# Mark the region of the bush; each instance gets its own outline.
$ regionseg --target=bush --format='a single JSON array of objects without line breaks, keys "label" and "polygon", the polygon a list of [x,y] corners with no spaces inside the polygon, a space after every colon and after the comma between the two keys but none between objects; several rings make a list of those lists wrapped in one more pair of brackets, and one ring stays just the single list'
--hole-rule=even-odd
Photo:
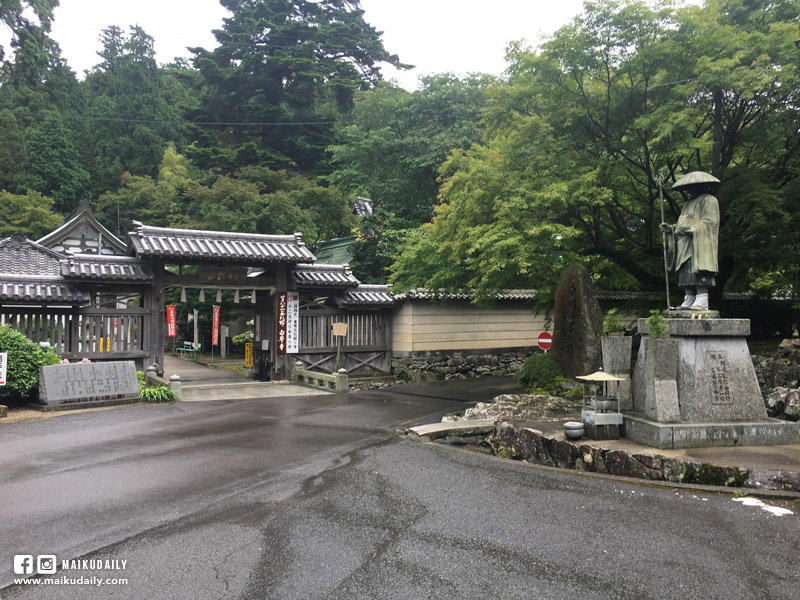
[{"label": "bush", "polygon": [[563,372],[557,363],[547,353],[535,353],[526,359],[521,368],[515,375],[517,382],[530,392],[540,390],[551,392],[558,382],[563,376]]},{"label": "bush", "polygon": [[162,386],[150,385],[146,383],[144,371],[138,371],[137,376],[141,400],[153,403],[165,403],[177,400],[177,396],[170,386]]},{"label": "bush", "polygon": [[253,336],[252,332],[248,331],[233,337],[231,342],[236,345],[243,345],[253,341]]},{"label": "bush", "polygon": [[62,360],[60,356],[51,351],[46,351],[23,335],[9,326],[0,326],[0,352],[7,352],[7,368],[6,385],[0,388],[0,398],[7,400],[9,404],[22,404],[35,399],[38,394],[39,374],[39,367],[57,364]]},{"label": "bush", "polygon": [[165,403],[174,401],[178,398],[176,394],[169,386],[148,386],[150,385],[140,388],[140,397],[144,402],[159,403]]}]

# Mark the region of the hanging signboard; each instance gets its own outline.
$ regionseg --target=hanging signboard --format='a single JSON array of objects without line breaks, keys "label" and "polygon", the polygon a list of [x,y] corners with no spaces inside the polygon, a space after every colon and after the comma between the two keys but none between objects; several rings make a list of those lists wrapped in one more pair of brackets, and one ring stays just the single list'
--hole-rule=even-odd
[{"label": "hanging signboard", "polygon": [[[168,337],[176,337],[176,305],[166,305],[167,321],[167,333]],[[115,317],[115,330],[116,328],[116,319]]]},{"label": "hanging signboard", "polygon": [[0,353],[0,386],[6,385],[7,367],[7,353],[3,352],[4,353]]},{"label": "hanging signboard", "polygon": [[289,292],[287,295],[287,353],[299,353],[299,313],[300,301],[299,294],[295,292]]},{"label": "hanging signboard", "polygon": [[212,329],[212,346],[219,346],[219,328],[220,306],[213,306]]},{"label": "hanging signboard", "polygon": [[277,295],[277,326],[276,330],[277,338],[277,354],[286,354],[287,350],[287,292],[279,292]]}]

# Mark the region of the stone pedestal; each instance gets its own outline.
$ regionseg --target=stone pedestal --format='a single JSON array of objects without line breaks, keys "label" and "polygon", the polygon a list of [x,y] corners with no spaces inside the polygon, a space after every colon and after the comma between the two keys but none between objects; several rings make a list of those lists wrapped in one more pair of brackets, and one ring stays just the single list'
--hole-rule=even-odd
[{"label": "stone pedestal", "polygon": [[595,440],[604,440],[619,439],[620,435],[620,428],[623,423],[623,415],[616,412],[600,412],[593,410],[584,410],[581,414],[581,419],[584,425],[586,437]]},{"label": "stone pedestal", "polygon": [[[768,418],[746,341],[750,329],[749,319],[713,319],[667,318],[669,340],[656,340],[644,335],[634,370],[632,386],[633,411],[626,414],[623,435],[629,439],[660,448],[679,448],[736,445],[766,445],[800,443],[800,425]],[[639,332],[647,333],[646,319],[639,319]]]},{"label": "stone pedestal", "polygon": [[[602,348],[603,368],[605,373],[625,379],[619,383],[619,394],[620,410],[633,410],[631,391],[631,358],[633,337],[627,336],[602,336],[601,341]],[[612,383],[609,388],[615,390]]]}]

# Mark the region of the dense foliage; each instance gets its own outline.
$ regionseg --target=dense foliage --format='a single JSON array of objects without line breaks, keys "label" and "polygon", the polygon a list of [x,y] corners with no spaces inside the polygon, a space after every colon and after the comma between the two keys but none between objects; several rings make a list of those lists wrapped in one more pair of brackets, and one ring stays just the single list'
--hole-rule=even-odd
[{"label": "dense foliage", "polygon": [[23,335],[5,324],[0,329],[0,352],[7,352],[6,386],[0,386],[0,399],[11,404],[22,404],[34,400],[38,391],[39,377],[39,367],[60,363],[61,357],[49,350],[44,350]]},{"label": "dense foliage", "polygon": [[[0,20],[11,33],[10,44],[0,50],[0,189],[5,210],[0,215],[0,235],[17,229],[35,238],[88,198],[104,224],[123,235],[134,217],[149,224],[267,233],[303,232],[312,249],[321,240],[355,234],[353,270],[365,282],[385,281],[388,273],[398,288],[474,288],[480,301],[501,288],[549,288],[565,265],[579,259],[587,263],[600,288],[653,290],[662,284],[659,187],[663,188],[666,220],[674,223],[684,199],[669,187],[685,171],[702,169],[721,178],[720,272],[715,290],[793,293],[800,283],[796,225],[800,218],[800,53],[794,44],[800,23],[800,5],[792,0],[708,0],[701,6],[657,0],[605,0],[587,2],[582,13],[534,49],[511,43],[505,77],[435,75],[423,79],[413,93],[381,80],[380,64],[404,65],[382,45],[380,33],[367,23],[357,0],[220,0],[230,13],[215,32],[217,48],[192,48],[193,58],[158,66],[152,38],[138,26],[102,30],[98,64],[80,80],[62,58],[49,32],[57,0],[12,0],[0,6]],[[355,219],[350,211],[354,196],[371,197],[375,214]]]},{"label": "dense foliage", "polygon": [[394,266],[394,281],[401,287],[471,287],[488,292],[504,287],[544,287],[566,262],[579,258],[588,260],[602,287],[656,290],[662,281],[659,182],[665,183],[666,221],[675,222],[684,199],[668,188],[685,171],[706,170],[723,180],[719,195],[722,216],[718,291],[759,285],[772,291],[798,289],[797,265],[800,171],[800,98],[800,56],[795,46],[800,6],[791,1],[723,0],[677,9],[670,5],[610,0],[587,3],[583,14],[557,32],[536,51],[513,45],[508,54],[508,80],[490,87],[483,142],[464,152],[453,152],[441,171],[440,203],[433,221],[408,241]]}]

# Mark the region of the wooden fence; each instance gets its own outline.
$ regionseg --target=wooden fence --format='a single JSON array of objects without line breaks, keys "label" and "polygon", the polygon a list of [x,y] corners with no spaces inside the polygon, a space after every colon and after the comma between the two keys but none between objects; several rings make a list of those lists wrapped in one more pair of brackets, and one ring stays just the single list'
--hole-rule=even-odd
[{"label": "wooden fence", "polygon": [[48,307],[12,308],[0,308],[0,324],[9,325],[36,343],[47,342],[56,353],[71,360],[86,358],[93,360],[136,360],[137,364],[145,358],[150,336],[150,313],[143,308],[109,309],[86,307],[77,309]]},{"label": "wooden fence", "polygon": [[[385,375],[390,373],[391,363],[391,314],[386,311],[350,311],[346,312],[327,308],[307,308],[300,311],[300,344],[299,353],[294,356],[295,360],[302,362],[305,369],[328,373],[337,372],[337,353],[339,357],[339,368],[344,368],[350,376]],[[347,335],[342,338],[333,337],[333,323],[347,323]]]}]

